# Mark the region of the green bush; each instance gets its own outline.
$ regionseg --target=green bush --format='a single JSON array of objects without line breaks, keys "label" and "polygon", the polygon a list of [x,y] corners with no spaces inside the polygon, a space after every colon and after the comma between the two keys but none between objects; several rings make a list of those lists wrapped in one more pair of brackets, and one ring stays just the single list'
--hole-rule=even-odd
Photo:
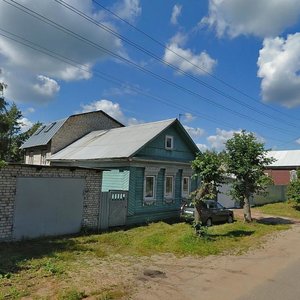
[{"label": "green bush", "polygon": [[6,162],[2,160],[0,160],[0,169],[6,165]]},{"label": "green bush", "polygon": [[295,201],[299,203],[300,203],[300,183],[299,170],[298,173],[298,179],[294,180],[290,182],[287,188],[287,196],[288,200]]}]

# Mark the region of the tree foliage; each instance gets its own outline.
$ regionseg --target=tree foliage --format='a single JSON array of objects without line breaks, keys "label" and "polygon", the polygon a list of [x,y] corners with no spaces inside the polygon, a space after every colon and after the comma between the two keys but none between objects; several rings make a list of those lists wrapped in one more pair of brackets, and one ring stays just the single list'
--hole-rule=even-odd
[{"label": "tree foliage", "polygon": [[0,162],[6,161],[9,162],[21,162],[23,159],[23,151],[19,148],[23,143],[41,124],[39,122],[33,125],[29,130],[25,132],[21,132],[21,124],[22,114],[15,103],[13,103],[10,105],[5,101],[3,93],[4,89],[7,87],[4,83],[0,83]]},{"label": "tree foliage", "polygon": [[300,203],[300,169],[298,169],[297,172],[297,179],[291,181],[289,184],[287,188],[287,196],[288,200],[295,201],[299,203]]},{"label": "tree foliage", "polygon": [[206,151],[204,152],[199,152],[196,157],[196,158],[192,163],[192,169],[194,170],[195,176],[201,180],[201,184],[199,188],[192,194],[192,198],[194,202],[197,212],[198,213],[195,218],[197,224],[200,220],[201,213],[202,207],[202,201],[206,199],[216,199],[218,192],[218,187],[224,182],[224,178],[225,172],[223,161],[223,153],[218,153],[214,151]]},{"label": "tree foliage", "polygon": [[264,172],[266,166],[271,164],[275,159],[267,157],[267,151],[264,147],[264,144],[258,141],[253,133],[248,133],[243,131],[239,133],[235,133],[233,137],[227,141],[225,146],[226,150],[226,160],[227,172],[234,175],[235,179],[232,186],[231,195],[238,200],[244,205],[244,217],[245,221],[251,221],[250,197],[254,194],[265,190],[267,185],[270,183],[270,180]]}]

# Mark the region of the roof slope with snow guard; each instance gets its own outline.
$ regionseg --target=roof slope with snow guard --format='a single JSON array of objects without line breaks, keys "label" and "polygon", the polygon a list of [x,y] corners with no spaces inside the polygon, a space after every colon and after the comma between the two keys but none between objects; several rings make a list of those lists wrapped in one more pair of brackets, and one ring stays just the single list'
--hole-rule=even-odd
[{"label": "roof slope with snow guard", "polygon": [[268,153],[268,157],[272,157],[276,159],[277,160],[268,166],[271,167],[293,167],[300,166],[300,150],[284,150],[280,151],[269,151]]},{"label": "roof slope with snow guard", "polygon": [[198,148],[183,128],[177,119],[167,120],[149,123],[134,125],[126,127],[107,130],[94,131],[75,142],[57,153],[51,156],[51,161],[68,160],[95,160],[119,158],[127,158],[132,156],[146,144],[152,140],[162,132],[176,122],[182,127],[193,147]]}]

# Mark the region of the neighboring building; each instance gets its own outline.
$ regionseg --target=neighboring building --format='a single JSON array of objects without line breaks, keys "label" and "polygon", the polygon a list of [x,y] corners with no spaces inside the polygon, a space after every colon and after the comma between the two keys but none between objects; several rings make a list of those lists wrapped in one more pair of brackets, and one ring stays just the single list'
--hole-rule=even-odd
[{"label": "neighboring building", "polygon": [[296,171],[300,166],[300,150],[284,150],[280,151],[269,151],[268,156],[277,159],[272,164],[266,167],[266,173],[271,176],[273,180],[275,185],[288,185],[290,181],[296,178]]},{"label": "neighboring building", "polygon": [[42,125],[21,147],[21,149],[25,149],[25,164],[46,165],[50,164],[49,159],[51,155],[59,151],[78,139],[90,132],[96,130],[101,130],[125,126],[104,112],[102,110],[91,112],[72,115],[67,118],[50,123],[46,125]]},{"label": "neighboring building", "polygon": [[50,157],[51,165],[75,166],[112,169],[103,173],[100,225],[101,229],[113,226],[133,224],[165,219],[179,216],[180,208],[183,200],[197,187],[197,182],[192,177],[191,161],[195,159],[195,155],[199,150],[189,135],[177,119],[171,119],[158,122],[154,122],[107,130],[93,131]]}]

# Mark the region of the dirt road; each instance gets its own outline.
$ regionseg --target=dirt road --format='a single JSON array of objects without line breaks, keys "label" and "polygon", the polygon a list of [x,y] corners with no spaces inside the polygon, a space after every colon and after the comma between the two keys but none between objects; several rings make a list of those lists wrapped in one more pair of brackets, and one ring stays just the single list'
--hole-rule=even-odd
[{"label": "dirt road", "polygon": [[[187,257],[178,259],[167,255],[153,258],[153,263],[146,272],[145,274],[141,273],[137,279],[139,283],[137,292],[132,299],[141,300],[153,300],[157,299],[166,300],[210,299],[214,300],[218,299],[227,300],[240,299],[247,300],[253,299],[300,299],[300,284],[297,285],[297,280],[287,280],[291,276],[299,276],[299,269],[294,266],[300,266],[300,224],[295,224],[291,230],[279,233],[269,238],[262,248],[254,250],[240,256],[222,256],[202,258],[195,258]],[[292,293],[283,293],[283,289],[280,289],[280,284],[284,284],[287,291],[292,291]],[[263,295],[262,298],[254,295]],[[295,294],[299,296],[295,298]]]}]

